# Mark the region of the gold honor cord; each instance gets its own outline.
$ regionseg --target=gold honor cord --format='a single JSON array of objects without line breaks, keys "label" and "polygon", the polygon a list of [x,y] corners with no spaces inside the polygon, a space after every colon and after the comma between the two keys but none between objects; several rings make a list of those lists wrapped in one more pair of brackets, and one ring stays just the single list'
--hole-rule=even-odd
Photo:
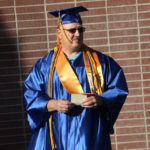
[{"label": "gold honor cord", "polygon": [[102,67],[99,60],[97,55],[96,52],[93,52],[92,54],[95,61],[97,70],[96,71],[97,85],[98,90],[97,88],[97,94],[100,95],[104,90],[104,80],[103,76]]},{"label": "gold honor cord", "polygon": [[[102,71],[101,65],[97,55],[96,52],[95,52],[87,47],[88,46],[83,45],[83,54],[84,60],[87,76],[89,82],[91,93],[94,93],[94,86],[95,88],[96,92],[98,95],[102,93],[104,84],[104,81]],[[94,79],[94,84],[93,86],[93,81]],[[91,69],[90,67],[91,64]],[[88,59],[89,57],[89,61]],[[92,69],[92,73],[91,71]],[[93,75],[92,74],[93,72]],[[93,76],[93,79],[92,78]]]},{"label": "gold honor cord", "polygon": [[101,81],[99,79],[99,75],[98,74],[96,65],[94,60],[90,52],[88,50],[87,53],[89,57],[91,64],[92,64],[91,67],[93,75],[94,84],[96,92],[98,95],[102,92],[101,87],[101,82],[100,84]]},{"label": "gold honor cord", "polygon": [[[55,63],[58,55],[57,52],[58,54],[58,49],[56,46],[54,49],[54,54],[53,55],[51,64],[50,69],[48,83],[48,89],[49,97],[52,98],[52,93],[53,87],[52,89],[53,85],[52,87],[53,83],[53,75],[55,67]],[[58,147],[56,146],[58,145],[54,144],[54,141],[52,129],[52,113],[49,118],[49,125],[50,139],[51,146],[52,150],[55,150],[53,149]]]},{"label": "gold honor cord", "polygon": [[49,130],[50,134],[50,138],[51,146],[52,150],[55,150],[53,149],[57,148],[57,146],[54,142],[52,128],[52,114],[49,118],[49,128],[50,132]]},{"label": "gold honor cord", "polygon": [[94,93],[94,89],[92,77],[90,65],[88,59],[88,57],[85,51],[83,51],[83,56],[86,70],[86,72],[89,84],[91,93]]},{"label": "gold honor cord", "polygon": [[[53,75],[55,67],[54,66],[56,65],[54,65],[56,57],[57,51],[58,53],[58,49],[56,46],[54,49],[54,54],[53,55],[51,64],[50,69],[48,81],[48,93],[50,98],[52,98],[52,87],[53,79]],[[58,56],[58,55],[57,54],[57,56]]]}]

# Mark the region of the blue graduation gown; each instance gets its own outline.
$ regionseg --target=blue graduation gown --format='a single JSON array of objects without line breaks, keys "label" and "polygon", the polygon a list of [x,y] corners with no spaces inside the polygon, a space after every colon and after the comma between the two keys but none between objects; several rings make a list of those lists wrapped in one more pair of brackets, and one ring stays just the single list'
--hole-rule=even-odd
[{"label": "blue graduation gown", "polygon": [[[65,114],[57,112],[46,112],[46,106],[50,98],[48,95],[48,79],[51,62],[54,51],[50,51],[45,57],[38,60],[34,65],[32,69],[24,83],[24,104],[27,114],[28,121],[31,129],[32,135],[28,149],[29,150],[51,150],[49,135],[49,126],[48,119],[51,113],[53,115],[52,126],[54,140],[57,146],[56,150],[111,150],[110,133],[113,133],[113,126],[124,102],[128,93],[127,84],[122,70],[120,66],[111,58],[99,52],[97,52],[102,68],[104,80],[104,92],[99,95],[103,100],[105,104],[105,107],[101,107],[97,109],[91,109],[83,108],[79,106],[74,107],[69,113]],[[73,61],[72,66],[75,72],[76,73],[85,93],[89,93],[90,90],[87,77],[82,53]],[[55,69],[53,80],[53,99],[64,99],[71,100],[71,96],[63,87],[60,81],[56,70]]]}]

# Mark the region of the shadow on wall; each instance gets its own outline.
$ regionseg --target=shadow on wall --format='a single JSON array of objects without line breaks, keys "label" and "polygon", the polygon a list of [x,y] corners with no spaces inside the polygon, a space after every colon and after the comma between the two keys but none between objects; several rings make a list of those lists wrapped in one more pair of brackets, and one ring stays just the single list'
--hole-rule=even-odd
[{"label": "shadow on wall", "polygon": [[0,150],[10,150],[8,149],[17,150],[26,150],[27,143],[26,138],[26,134],[25,119],[24,110],[22,104],[22,87],[20,79],[21,73],[20,75],[20,70],[21,66],[19,64],[18,56],[16,32],[15,27],[12,27],[13,23],[9,23],[5,21],[0,18]]}]

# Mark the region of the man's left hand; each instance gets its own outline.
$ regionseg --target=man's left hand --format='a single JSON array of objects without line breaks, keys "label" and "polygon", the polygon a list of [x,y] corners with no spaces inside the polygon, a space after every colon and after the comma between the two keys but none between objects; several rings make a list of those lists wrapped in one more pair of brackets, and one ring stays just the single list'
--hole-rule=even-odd
[{"label": "man's left hand", "polygon": [[103,103],[103,99],[102,101],[101,97],[97,96],[91,96],[87,97],[87,98],[82,100],[81,105],[82,107],[89,108],[97,108],[101,106]]}]

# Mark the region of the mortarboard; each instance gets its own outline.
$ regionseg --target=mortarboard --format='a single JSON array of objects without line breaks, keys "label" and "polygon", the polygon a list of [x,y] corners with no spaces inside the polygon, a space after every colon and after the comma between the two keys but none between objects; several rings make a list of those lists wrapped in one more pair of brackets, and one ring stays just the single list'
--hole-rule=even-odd
[{"label": "mortarboard", "polygon": [[82,24],[82,20],[79,14],[79,12],[88,11],[85,7],[81,6],[77,6],[77,7],[68,8],[54,11],[48,12],[49,13],[56,17],[59,17],[59,13],[60,13],[60,17],[61,21],[62,24],[77,23],[78,23]]}]

